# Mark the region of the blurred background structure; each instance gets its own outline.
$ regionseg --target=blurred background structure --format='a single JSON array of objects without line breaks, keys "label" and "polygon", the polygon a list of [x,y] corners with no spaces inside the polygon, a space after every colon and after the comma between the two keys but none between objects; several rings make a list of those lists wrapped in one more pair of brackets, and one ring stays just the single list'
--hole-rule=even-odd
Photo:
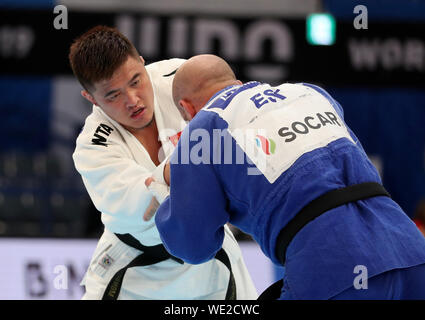
[{"label": "blurred background structure", "polygon": [[[97,24],[115,26],[133,42],[148,63],[173,57],[188,58],[199,53],[214,53],[229,61],[240,81],[257,80],[276,84],[284,82],[310,82],[322,86],[342,104],[347,123],[357,135],[380,173],[385,186],[392,196],[412,219],[425,197],[425,0],[280,0],[63,0],[0,0],[0,257],[11,259],[4,243],[12,238],[84,239],[97,237],[102,230],[99,215],[88,196],[71,158],[77,136],[92,108],[80,95],[80,86],[73,77],[67,58],[69,46],[76,37]],[[27,262],[25,272],[38,269]],[[44,298],[40,295],[30,295],[26,298]]]}]

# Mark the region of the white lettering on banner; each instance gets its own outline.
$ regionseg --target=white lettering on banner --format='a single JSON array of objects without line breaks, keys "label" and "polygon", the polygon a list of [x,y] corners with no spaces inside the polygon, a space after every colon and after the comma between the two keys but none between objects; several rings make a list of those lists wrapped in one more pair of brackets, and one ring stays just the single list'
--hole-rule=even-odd
[{"label": "white lettering on banner", "polygon": [[14,58],[21,59],[26,58],[29,54],[35,42],[34,31],[28,26],[23,25],[13,26],[3,25],[5,26],[0,27],[0,56],[4,58]]},{"label": "white lettering on banner", "polygon": [[198,19],[194,25],[194,29],[195,33],[194,38],[194,50],[195,54],[210,53],[215,39],[217,39],[223,44],[220,49],[219,55],[227,58],[231,60],[238,58],[241,51],[239,43],[240,39],[239,33],[237,27],[229,20],[221,19],[223,20]]},{"label": "white lettering on banner", "polygon": [[401,68],[407,71],[425,71],[425,43],[420,39],[410,38],[403,40],[396,38],[378,39],[380,38],[368,39],[362,39],[350,38],[348,41],[348,50],[351,63],[356,70],[373,71],[381,67],[385,70],[392,70],[397,68]]},{"label": "white lettering on banner", "polygon": [[249,25],[246,31],[245,40],[245,56],[247,59],[255,61],[263,56],[263,49],[264,41],[271,40],[272,48],[272,58],[277,61],[287,61],[292,58],[293,54],[292,35],[288,27],[280,21],[272,20],[258,20]]},{"label": "white lettering on banner", "polygon": [[81,299],[84,293],[84,287],[80,285],[84,275],[88,268],[90,260],[97,243],[96,239],[43,239],[1,238],[0,243],[0,281],[2,290],[0,290],[0,300],[26,300],[30,299],[45,300],[64,300]]},{"label": "white lettering on banner", "polygon": [[[59,300],[68,300],[81,299],[85,288],[79,285],[87,269],[98,239],[26,239],[1,237],[0,242],[0,288],[0,300],[24,300],[28,299]],[[270,260],[262,253],[260,248],[254,243],[241,243],[240,247],[248,269],[255,276],[253,280],[258,292],[262,292],[267,287],[274,282],[274,267]],[[66,268],[68,289],[63,289],[64,282],[60,285],[61,289],[56,289],[54,280],[58,276],[64,276]]]},{"label": "white lettering on banner", "polygon": [[[244,71],[248,78],[255,79],[266,82],[281,81],[285,80],[288,74],[287,67],[283,64],[292,62],[294,54],[294,49],[292,33],[283,21],[267,19],[256,20],[247,25],[242,32],[236,23],[230,19],[199,18],[194,20],[183,17],[172,18],[165,24],[161,24],[161,18],[153,17],[145,17],[137,18],[130,15],[118,15],[115,23],[118,29],[122,32],[134,43],[143,54],[145,58],[155,58],[161,50],[165,50],[168,56],[180,57],[212,52],[218,42],[218,54],[230,62],[239,59],[245,59],[251,62]],[[161,48],[160,35],[164,30],[167,35],[166,48]],[[271,45],[271,57],[265,57],[264,45],[267,40]],[[266,58],[270,63],[262,63]],[[137,33],[141,36],[136,39]]]},{"label": "white lettering on banner", "polygon": [[159,51],[159,38],[160,40],[159,31],[160,33],[159,26],[159,22],[156,18],[151,17],[142,19],[139,25],[140,38],[138,42],[140,47],[141,52],[146,56],[150,56],[154,57],[158,55]]},{"label": "white lettering on banner", "polygon": [[187,49],[188,35],[188,23],[187,19],[180,17],[170,19],[170,25],[167,42],[169,46],[169,53],[171,57],[179,57],[184,56]]},{"label": "white lettering on banner", "polygon": [[[28,299],[45,299],[54,296],[56,297],[63,296],[56,291],[59,290],[64,292],[63,298],[68,299],[76,297],[81,297],[84,292],[84,287],[80,286],[80,284],[83,274],[77,271],[78,267],[72,263],[68,263],[65,265],[57,265],[52,268],[49,264],[40,260],[33,260],[27,262],[25,266],[25,294]],[[85,271],[88,266],[87,262],[82,270]]]},{"label": "white lettering on banner", "polygon": [[134,41],[135,37],[135,32],[134,19],[129,15],[125,15],[121,14],[123,15],[118,15],[115,21],[115,25],[118,30],[129,39],[131,39],[131,41]]},{"label": "white lettering on banner", "polygon": [[292,61],[294,48],[291,31],[283,22],[272,20],[260,20],[254,22],[248,26],[246,30],[244,52],[245,50],[245,58],[253,62],[246,66],[244,71],[248,79],[254,79],[265,82],[271,82],[282,81],[287,78],[289,73],[286,66],[281,63],[255,63],[264,58],[264,45],[265,41],[270,41],[272,46],[271,60],[277,62],[288,62]]}]

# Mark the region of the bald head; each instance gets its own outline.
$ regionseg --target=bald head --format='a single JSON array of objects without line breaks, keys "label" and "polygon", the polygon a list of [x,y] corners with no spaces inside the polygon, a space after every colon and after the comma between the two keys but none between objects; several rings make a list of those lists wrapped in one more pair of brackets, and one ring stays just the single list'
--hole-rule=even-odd
[{"label": "bald head", "polygon": [[[192,117],[199,111],[212,96],[216,92],[228,86],[236,84],[242,84],[236,78],[234,73],[228,64],[221,58],[217,56],[208,54],[194,56],[189,59],[178,68],[173,81],[173,98],[176,105],[184,108]],[[189,111],[193,108],[193,112]]]}]

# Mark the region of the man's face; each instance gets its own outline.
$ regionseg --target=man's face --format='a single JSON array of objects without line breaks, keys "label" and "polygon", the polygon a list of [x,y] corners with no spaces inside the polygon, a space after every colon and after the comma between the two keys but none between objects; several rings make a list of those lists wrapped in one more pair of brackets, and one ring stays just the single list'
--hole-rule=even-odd
[{"label": "man's face", "polygon": [[82,95],[97,105],[110,117],[119,123],[128,130],[133,133],[146,127],[152,122],[154,110],[154,97],[152,85],[150,79],[144,66],[144,62],[142,58],[136,60],[130,55],[127,60],[122,66],[118,68],[110,79],[100,81],[94,84],[94,89],[87,97],[87,92]]}]

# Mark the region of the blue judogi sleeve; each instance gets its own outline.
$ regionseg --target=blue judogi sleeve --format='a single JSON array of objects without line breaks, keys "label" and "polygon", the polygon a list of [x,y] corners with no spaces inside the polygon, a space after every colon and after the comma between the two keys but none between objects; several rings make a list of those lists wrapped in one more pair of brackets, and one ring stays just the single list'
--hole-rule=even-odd
[{"label": "blue judogi sleeve", "polygon": [[[173,255],[182,259],[187,263],[200,264],[213,258],[222,245],[224,237],[224,226],[230,218],[226,210],[226,197],[221,185],[218,180],[212,164],[194,164],[191,158],[188,164],[182,159],[188,156],[182,154],[189,151],[182,145],[182,141],[188,141],[190,152],[193,156],[194,147],[202,145],[208,148],[203,148],[201,152],[210,152],[210,142],[204,144],[200,141],[189,141],[189,137],[194,125],[190,123],[182,135],[175,151],[170,160],[170,195],[166,198],[157,211],[155,221],[162,240],[167,250]],[[208,159],[204,162],[211,163]],[[207,158],[211,159],[208,154]]]}]

